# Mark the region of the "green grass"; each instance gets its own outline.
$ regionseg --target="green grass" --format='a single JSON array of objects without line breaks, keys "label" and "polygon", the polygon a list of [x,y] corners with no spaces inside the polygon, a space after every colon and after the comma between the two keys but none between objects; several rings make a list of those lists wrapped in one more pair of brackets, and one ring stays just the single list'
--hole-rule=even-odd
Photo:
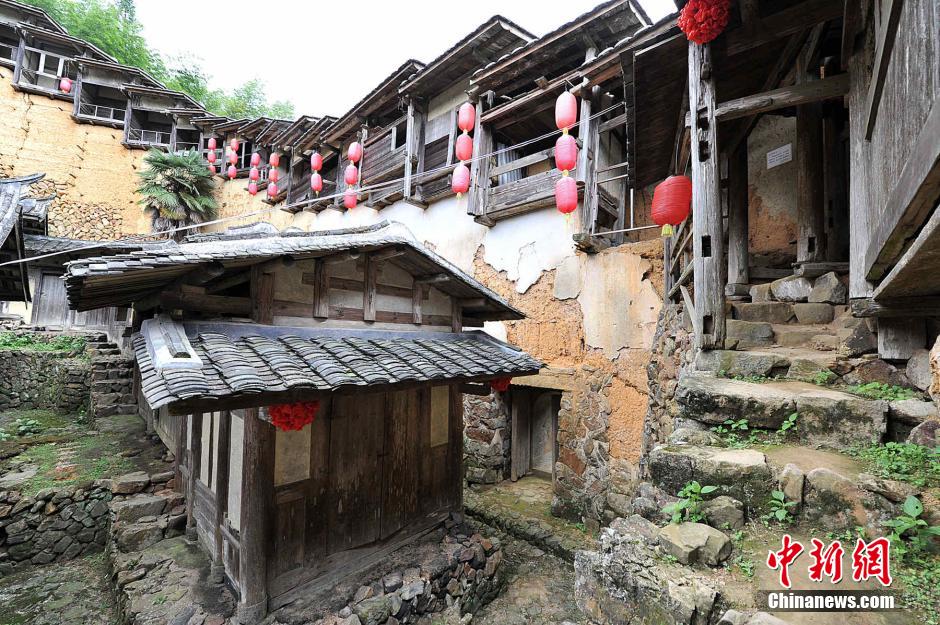
[{"label": "green grass", "polygon": [[[60,487],[122,474],[135,470],[132,462],[118,453],[123,449],[119,441],[103,435],[87,435],[75,438],[67,442],[52,442],[35,445],[23,452],[18,458],[37,466],[37,474],[24,485],[24,494],[33,495],[42,489]],[[66,468],[60,467],[60,462],[73,466]]]},{"label": "green grass", "polygon": [[866,398],[893,401],[921,398],[922,394],[915,390],[895,385],[890,385],[878,382],[871,382],[866,384],[852,385],[845,388],[849,392]]},{"label": "green grass", "polygon": [[907,443],[889,442],[883,445],[853,448],[850,453],[864,461],[871,472],[880,477],[908,482],[921,487],[940,486],[940,448],[934,449]]},{"label": "green grass", "polygon": [[7,350],[49,351],[60,351],[80,353],[85,351],[86,341],[84,337],[63,335],[49,335],[29,333],[1,332],[0,337],[0,349]]},{"label": "green grass", "polygon": [[895,565],[895,578],[899,583],[901,590],[901,600],[905,609],[915,609],[922,613],[924,625],[940,625],[940,595],[937,591],[940,586],[940,556],[935,555],[923,555],[901,561],[900,566]]}]

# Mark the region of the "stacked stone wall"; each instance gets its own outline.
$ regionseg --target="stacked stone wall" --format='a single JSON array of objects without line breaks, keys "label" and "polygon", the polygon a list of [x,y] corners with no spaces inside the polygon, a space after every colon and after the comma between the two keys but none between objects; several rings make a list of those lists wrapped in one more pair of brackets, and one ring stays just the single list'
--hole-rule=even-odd
[{"label": "stacked stone wall", "polygon": [[510,474],[510,452],[511,444],[510,415],[505,393],[494,392],[487,396],[464,395],[464,418],[465,422],[464,441],[465,477],[469,483],[493,484],[508,478]]},{"label": "stacked stone wall", "polygon": [[45,352],[21,350],[0,350],[0,410],[11,409],[51,409],[64,414],[77,413],[87,406],[89,394],[90,364],[85,359],[71,357],[71,352]]}]

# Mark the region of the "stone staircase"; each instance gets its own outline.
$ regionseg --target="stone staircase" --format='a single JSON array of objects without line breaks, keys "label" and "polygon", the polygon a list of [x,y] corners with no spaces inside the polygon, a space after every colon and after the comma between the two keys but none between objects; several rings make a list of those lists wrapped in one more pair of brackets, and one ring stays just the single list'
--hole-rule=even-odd
[{"label": "stone staircase", "polygon": [[137,401],[134,391],[134,359],[125,357],[119,347],[103,335],[88,341],[87,350],[90,356],[92,369],[90,415],[92,419],[120,414],[133,414],[137,412]]}]

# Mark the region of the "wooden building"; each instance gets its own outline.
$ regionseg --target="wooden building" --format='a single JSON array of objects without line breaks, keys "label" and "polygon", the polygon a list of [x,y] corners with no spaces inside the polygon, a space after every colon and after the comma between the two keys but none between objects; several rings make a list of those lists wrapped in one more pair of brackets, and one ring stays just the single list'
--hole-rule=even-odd
[{"label": "wooden building", "polygon": [[[493,319],[516,319],[522,315],[500,297],[421,245],[401,225],[384,223],[376,226],[318,233],[272,231],[270,227],[239,228],[215,235],[198,235],[170,250],[149,250],[70,262],[66,281],[70,304],[78,310],[131,305],[144,320],[133,340],[139,371],[139,402],[163,439],[177,453],[180,483],[186,491],[192,525],[216,567],[238,591],[241,622],[250,623],[316,585],[326,585],[371,564],[441,523],[448,512],[462,509],[462,389],[476,390],[491,379],[536,374],[542,365],[530,356],[481,332],[463,331]],[[280,431],[271,424],[270,406],[308,401],[320,402],[314,422],[298,431]]]}]

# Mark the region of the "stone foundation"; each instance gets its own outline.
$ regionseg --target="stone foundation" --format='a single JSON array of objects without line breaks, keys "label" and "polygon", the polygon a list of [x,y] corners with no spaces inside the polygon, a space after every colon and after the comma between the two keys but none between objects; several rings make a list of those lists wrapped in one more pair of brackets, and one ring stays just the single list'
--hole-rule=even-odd
[{"label": "stone foundation", "polygon": [[87,407],[89,392],[90,366],[87,361],[72,357],[71,352],[45,352],[22,350],[0,350],[0,410],[17,409],[52,409],[62,413],[76,413]]},{"label": "stone foundation", "polygon": [[509,407],[505,399],[505,393],[494,391],[488,396],[464,395],[464,445],[465,479],[471,483],[493,484],[508,478],[510,474],[510,452],[511,436]]}]

